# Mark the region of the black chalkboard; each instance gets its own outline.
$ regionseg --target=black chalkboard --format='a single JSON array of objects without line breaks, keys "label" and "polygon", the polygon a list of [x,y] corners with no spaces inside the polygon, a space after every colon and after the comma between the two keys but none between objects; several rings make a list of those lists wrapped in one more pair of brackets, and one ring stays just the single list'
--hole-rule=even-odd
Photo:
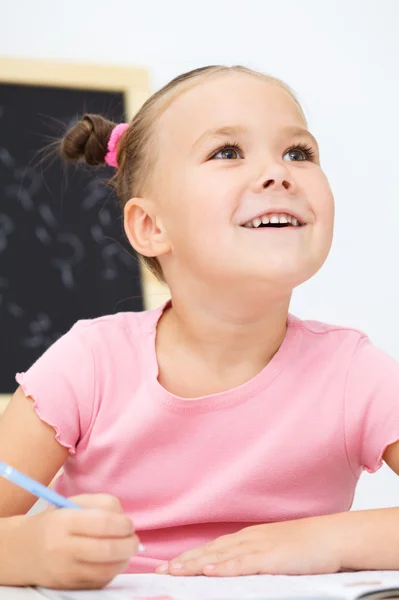
[{"label": "black chalkboard", "polygon": [[85,112],[100,113],[117,122],[124,119],[124,93],[8,84],[0,84],[0,394],[9,394],[16,389],[15,373],[27,369],[59,336],[63,334],[79,319],[92,318],[121,311],[142,310],[143,302],[138,262],[123,233],[121,212],[114,191],[103,183],[114,173],[111,168],[91,170],[73,165],[67,167],[54,155],[43,159],[43,150],[50,141],[64,132],[65,127]]}]

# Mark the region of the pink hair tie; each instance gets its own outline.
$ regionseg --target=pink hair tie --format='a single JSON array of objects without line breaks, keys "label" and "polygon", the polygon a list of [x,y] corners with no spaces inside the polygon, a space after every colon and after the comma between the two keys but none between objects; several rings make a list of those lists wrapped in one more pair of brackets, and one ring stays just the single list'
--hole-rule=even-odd
[{"label": "pink hair tie", "polygon": [[112,131],[109,139],[107,147],[108,151],[105,156],[104,159],[107,164],[113,167],[118,167],[117,156],[117,145],[121,137],[125,132],[130,125],[127,123],[122,123],[115,126]]}]

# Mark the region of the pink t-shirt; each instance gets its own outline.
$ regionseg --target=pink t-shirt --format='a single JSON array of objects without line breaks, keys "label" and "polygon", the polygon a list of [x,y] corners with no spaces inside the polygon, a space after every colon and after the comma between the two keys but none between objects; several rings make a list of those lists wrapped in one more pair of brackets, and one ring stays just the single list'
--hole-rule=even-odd
[{"label": "pink t-shirt", "polygon": [[56,483],[56,490],[67,496],[83,493],[106,492],[117,496],[132,519],[147,552],[133,557],[128,572],[151,572],[162,562],[219,536],[237,531],[249,525],[345,511],[351,507],[357,481],[363,469],[373,472],[381,466],[381,457],[387,445],[399,439],[399,365],[385,353],[373,346],[365,335],[357,330],[301,320],[290,315],[285,339],[270,363],[254,378],[232,390],[194,399],[184,399],[167,392],[156,379],[158,371],[155,348],[156,327],[164,306],[155,310],[133,313],[122,313],[79,322],[61,338],[24,374],[16,375],[26,395],[33,396],[38,416],[55,428],[58,441],[71,450],[63,473]]}]

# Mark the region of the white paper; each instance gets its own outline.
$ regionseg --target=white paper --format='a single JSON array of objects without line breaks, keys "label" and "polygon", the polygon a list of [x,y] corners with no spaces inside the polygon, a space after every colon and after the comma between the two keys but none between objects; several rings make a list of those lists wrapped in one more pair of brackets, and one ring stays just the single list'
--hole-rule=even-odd
[{"label": "white paper", "polygon": [[30,587],[18,587],[0,586],[0,600],[44,600],[43,596],[37,589]]},{"label": "white paper", "polygon": [[115,578],[111,584],[101,591],[84,591],[64,592],[40,589],[45,596],[53,600],[133,600],[139,597],[154,598],[167,595],[177,600],[217,600],[270,599],[318,598],[322,599],[342,598],[352,600],[367,591],[380,590],[386,587],[399,587],[399,571],[388,571],[382,572],[372,571],[370,572],[353,572],[325,575],[302,576],[296,577],[263,575],[229,578],[195,577],[176,577],[155,574],[121,575]]}]

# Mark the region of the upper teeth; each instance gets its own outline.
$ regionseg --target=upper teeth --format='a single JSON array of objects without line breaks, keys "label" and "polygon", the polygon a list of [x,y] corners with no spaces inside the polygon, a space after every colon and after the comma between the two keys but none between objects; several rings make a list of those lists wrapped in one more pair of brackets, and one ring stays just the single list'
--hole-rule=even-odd
[{"label": "upper teeth", "polygon": [[252,227],[256,228],[260,226],[260,224],[276,224],[280,223],[284,224],[289,223],[294,226],[298,226],[299,224],[298,220],[294,217],[287,213],[274,213],[266,215],[258,217],[244,224],[245,227]]}]

